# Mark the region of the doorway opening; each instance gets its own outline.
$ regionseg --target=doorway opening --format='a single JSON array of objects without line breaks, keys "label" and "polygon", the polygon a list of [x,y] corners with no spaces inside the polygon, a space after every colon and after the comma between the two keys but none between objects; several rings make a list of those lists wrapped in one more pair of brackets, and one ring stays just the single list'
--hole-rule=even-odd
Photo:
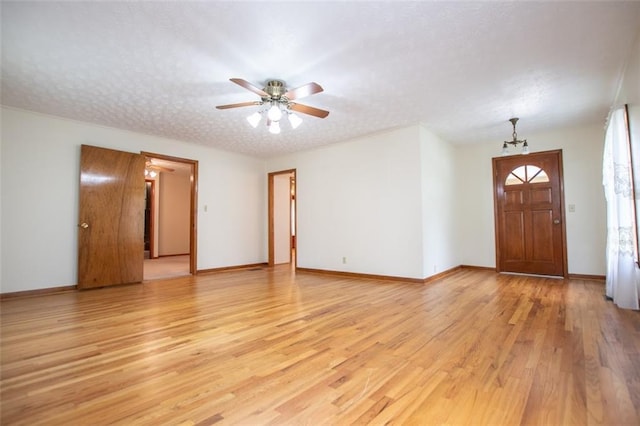
[{"label": "doorway opening", "polygon": [[298,251],[297,237],[296,180],[296,169],[268,173],[268,196],[269,204],[268,208],[269,238],[269,266],[280,264],[290,264],[294,269],[297,265]]},{"label": "doorway opening", "polygon": [[146,159],[145,169],[146,191],[147,198],[145,212],[145,245],[144,280],[157,279],[197,274],[196,236],[197,204],[197,161],[154,153],[142,152]]}]

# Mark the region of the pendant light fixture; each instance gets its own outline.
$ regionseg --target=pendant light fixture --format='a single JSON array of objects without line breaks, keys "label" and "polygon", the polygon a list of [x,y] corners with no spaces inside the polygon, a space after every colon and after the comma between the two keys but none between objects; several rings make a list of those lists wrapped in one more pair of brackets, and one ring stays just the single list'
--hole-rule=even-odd
[{"label": "pendant light fixture", "polygon": [[528,144],[526,139],[522,140],[517,140],[516,124],[519,119],[518,117],[509,119],[513,126],[513,132],[512,134],[513,140],[509,141],[504,141],[502,149],[502,155],[504,156],[509,155],[508,145],[512,145],[515,147],[520,144],[523,144],[521,155],[526,155],[530,153],[529,149]]}]

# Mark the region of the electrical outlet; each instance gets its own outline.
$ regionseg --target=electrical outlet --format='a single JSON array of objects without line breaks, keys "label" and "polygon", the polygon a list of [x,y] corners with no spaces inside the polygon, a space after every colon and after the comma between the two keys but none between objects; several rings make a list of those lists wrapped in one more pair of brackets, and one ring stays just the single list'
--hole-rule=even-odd
[{"label": "electrical outlet", "polygon": [[346,257],[342,257],[342,263],[345,264],[347,263],[347,259]]}]

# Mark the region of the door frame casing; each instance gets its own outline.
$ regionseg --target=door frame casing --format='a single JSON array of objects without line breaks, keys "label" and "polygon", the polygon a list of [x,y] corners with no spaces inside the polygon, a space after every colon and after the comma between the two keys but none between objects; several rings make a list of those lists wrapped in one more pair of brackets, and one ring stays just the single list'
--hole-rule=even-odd
[{"label": "door frame casing", "polygon": [[563,160],[562,149],[557,150],[541,151],[525,155],[518,154],[509,156],[499,157],[492,158],[493,189],[494,201],[494,234],[496,262],[496,272],[502,272],[500,262],[501,258],[499,216],[499,207],[497,185],[497,162],[506,159],[511,159],[515,157],[522,157],[523,161],[521,165],[525,165],[529,156],[542,155],[548,155],[552,154],[557,156],[558,164],[558,170],[560,206],[562,250],[562,265],[563,271],[561,276],[565,278],[569,278],[567,249],[565,204],[564,189]]},{"label": "door frame casing", "polygon": [[180,163],[188,164],[191,166],[190,187],[190,227],[190,254],[189,271],[191,275],[197,275],[197,214],[198,210],[197,206],[198,182],[198,161],[189,159],[142,151],[141,154],[149,158],[153,158]]},{"label": "door frame casing", "polygon": [[[298,250],[297,214],[297,180],[296,169],[287,169],[289,170],[284,170],[268,173],[268,266],[275,266],[275,217],[274,210],[275,206],[274,197],[274,177],[277,175],[292,174],[293,178],[296,183],[295,194],[296,201],[294,213],[294,222],[296,241],[296,255],[294,259],[294,268],[297,268]],[[290,202],[291,204],[291,197],[289,197]],[[289,231],[290,236],[291,238],[291,231]],[[289,211],[291,211],[291,207],[289,207]]]},{"label": "door frame casing", "polygon": [[155,200],[155,187],[156,181],[153,179],[145,179],[145,183],[151,183],[150,197],[151,211],[149,220],[150,224],[150,233],[149,237],[150,241],[150,247],[149,251],[150,259],[154,259],[158,257],[155,248],[155,213],[156,209]]}]

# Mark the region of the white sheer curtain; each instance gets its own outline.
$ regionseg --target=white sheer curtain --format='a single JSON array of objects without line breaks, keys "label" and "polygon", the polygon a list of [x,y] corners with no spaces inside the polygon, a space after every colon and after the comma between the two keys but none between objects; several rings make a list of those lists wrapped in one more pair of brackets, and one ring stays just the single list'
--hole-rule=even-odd
[{"label": "white sheer curtain", "polygon": [[635,240],[634,215],[630,148],[625,119],[625,113],[623,107],[613,111],[610,117],[606,131],[603,164],[603,182],[607,206],[606,294],[617,305],[622,308],[633,309],[639,309],[640,283],[640,274],[636,266],[635,251]]}]

